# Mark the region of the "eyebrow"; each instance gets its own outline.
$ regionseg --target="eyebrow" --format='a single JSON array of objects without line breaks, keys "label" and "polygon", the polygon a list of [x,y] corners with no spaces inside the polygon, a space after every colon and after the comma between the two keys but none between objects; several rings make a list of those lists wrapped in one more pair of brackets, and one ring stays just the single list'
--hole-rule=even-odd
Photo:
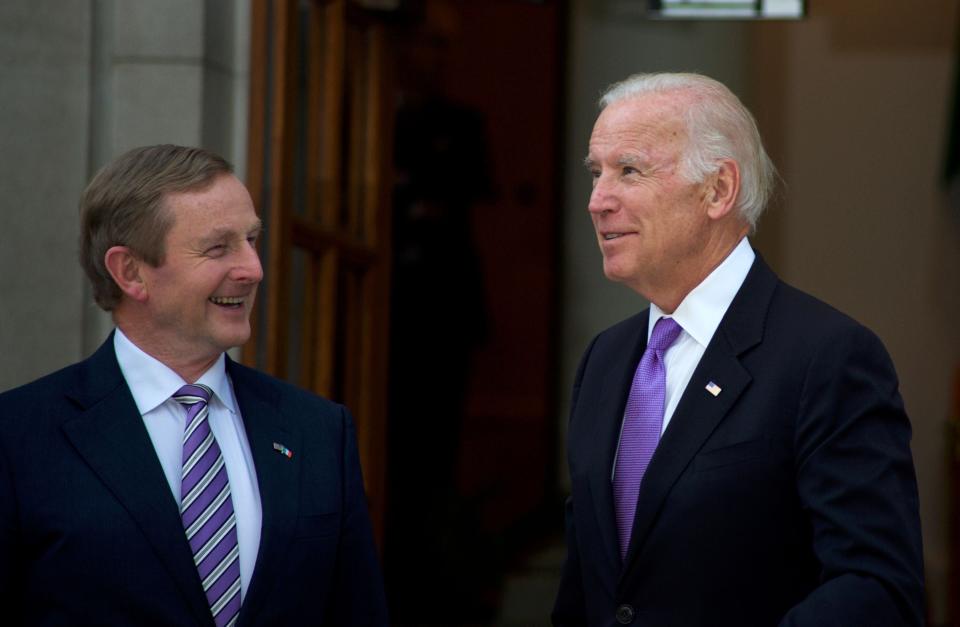
[{"label": "eyebrow", "polygon": [[644,161],[641,157],[631,154],[625,154],[617,158],[616,165],[636,165]]},{"label": "eyebrow", "polygon": [[[643,158],[637,155],[631,154],[625,154],[618,157],[615,164],[619,166],[630,165],[636,165],[644,162]],[[583,163],[586,168],[591,169],[597,165],[597,161],[588,155],[584,159]]]},{"label": "eyebrow", "polygon": [[[227,227],[219,227],[214,229],[211,233],[199,239],[200,246],[207,246],[231,236],[236,232],[232,229]],[[256,232],[258,233],[263,230],[263,225],[262,220],[258,219],[255,223],[252,223],[250,227],[245,231],[248,234]]]}]

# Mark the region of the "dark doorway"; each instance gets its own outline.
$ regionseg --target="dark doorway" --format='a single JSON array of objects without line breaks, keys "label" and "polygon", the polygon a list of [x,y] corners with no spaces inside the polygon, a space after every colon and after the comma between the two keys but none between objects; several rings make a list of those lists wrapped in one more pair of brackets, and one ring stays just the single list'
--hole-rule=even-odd
[{"label": "dark doorway", "polygon": [[561,525],[555,504],[556,437],[554,396],[559,175],[562,3],[508,0],[408,2],[403,24],[396,30],[392,280],[388,416],[387,506],[384,560],[388,595],[395,625],[486,624],[496,616],[502,575],[528,542],[554,531],[539,525],[544,510]]}]

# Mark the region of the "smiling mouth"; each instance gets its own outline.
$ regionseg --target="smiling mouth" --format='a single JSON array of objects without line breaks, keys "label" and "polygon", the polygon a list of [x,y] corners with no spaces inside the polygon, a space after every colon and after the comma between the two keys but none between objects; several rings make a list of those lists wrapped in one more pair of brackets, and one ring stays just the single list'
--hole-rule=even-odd
[{"label": "smiling mouth", "polygon": [[244,302],[244,297],[210,297],[208,300],[212,303],[219,306],[230,308],[241,308]]},{"label": "smiling mouth", "polygon": [[605,241],[614,240],[629,234],[630,233],[609,233],[601,235]]}]

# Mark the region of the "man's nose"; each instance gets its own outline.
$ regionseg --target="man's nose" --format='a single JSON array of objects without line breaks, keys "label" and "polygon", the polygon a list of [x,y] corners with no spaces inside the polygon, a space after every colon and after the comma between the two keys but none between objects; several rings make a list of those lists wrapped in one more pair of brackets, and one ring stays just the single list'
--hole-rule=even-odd
[{"label": "man's nose", "polygon": [[245,242],[236,265],[233,270],[233,279],[237,281],[252,283],[257,283],[261,281],[263,277],[263,271],[255,243],[251,242]]},{"label": "man's nose", "polygon": [[599,176],[594,183],[587,208],[590,213],[601,213],[607,211],[613,211],[616,207],[616,198],[612,191],[608,182],[603,176]]}]

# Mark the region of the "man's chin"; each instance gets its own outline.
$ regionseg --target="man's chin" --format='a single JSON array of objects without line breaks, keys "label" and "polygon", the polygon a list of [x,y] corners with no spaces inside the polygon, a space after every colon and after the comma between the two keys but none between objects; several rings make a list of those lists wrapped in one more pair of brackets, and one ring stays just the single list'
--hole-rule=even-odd
[{"label": "man's chin", "polygon": [[251,334],[249,326],[245,329],[240,329],[230,332],[226,332],[222,334],[217,338],[219,346],[225,351],[236,348],[238,348],[245,344],[249,339]]},{"label": "man's chin", "polygon": [[625,282],[630,278],[630,274],[623,268],[614,263],[607,263],[605,260],[603,268],[604,274],[607,279],[614,282]]}]

